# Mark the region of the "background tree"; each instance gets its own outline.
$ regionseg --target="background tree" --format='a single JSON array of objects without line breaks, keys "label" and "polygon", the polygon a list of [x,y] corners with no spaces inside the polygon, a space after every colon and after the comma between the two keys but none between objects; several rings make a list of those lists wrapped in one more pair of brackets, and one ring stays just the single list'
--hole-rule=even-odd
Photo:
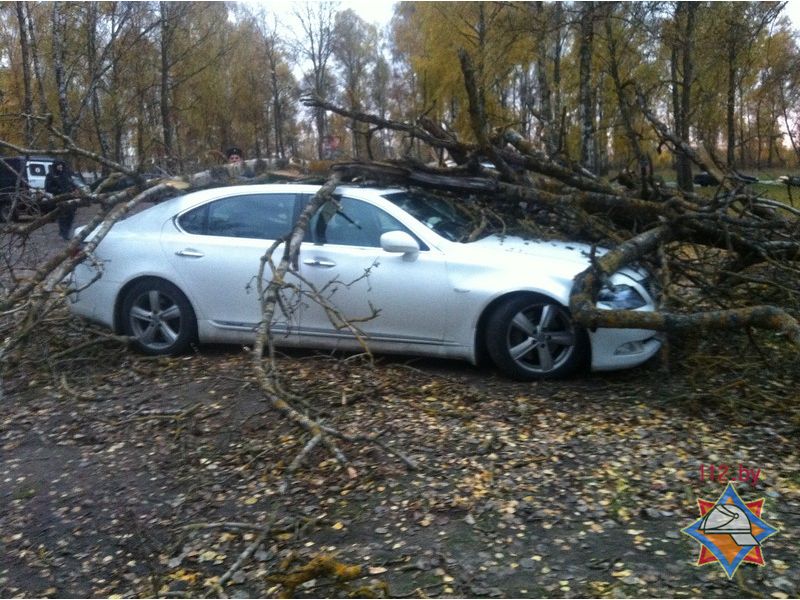
[{"label": "background tree", "polygon": [[596,99],[592,76],[592,63],[594,48],[595,7],[593,1],[579,3],[579,33],[578,37],[579,57],[579,111],[580,133],[580,164],[594,173],[598,171],[597,145],[595,117]]},{"label": "background tree", "polygon": [[[305,75],[305,85],[307,90],[318,96],[323,97],[327,96],[333,89],[333,80],[329,69],[329,65],[333,52],[333,45],[336,4],[328,1],[318,3],[306,2],[302,7],[295,11],[295,15],[301,27],[303,36],[297,41],[298,53],[310,63],[311,69]],[[325,141],[327,133],[326,115],[324,111],[317,110],[314,115],[317,135],[317,157],[323,159],[325,152]]]},{"label": "background tree", "polygon": [[[332,47],[334,56],[339,65],[345,103],[352,111],[359,112],[366,108],[373,108],[367,104],[370,99],[368,89],[378,83],[373,80],[377,64],[376,55],[379,41],[377,29],[359,18],[354,11],[349,9],[336,14]],[[353,121],[350,126],[352,135],[352,153],[356,158],[367,157],[369,153],[368,131],[362,122]]]},{"label": "background tree", "polygon": [[[20,56],[23,78],[23,96],[22,109],[24,114],[31,115],[33,111],[31,65],[31,60],[29,46],[27,16],[23,2],[14,2],[19,28],[19,34]],[[25,125],[24,142],[26,146],[31,146],[33,141],[33,121],[29,118],[25,118]]]},{"label": "background tree", "polygon": [[[670,70],[672,85],[673,119],[676,134],[686,140],[690,140],[691,106],[691,93],[695,74],[694,59],[695,33],[696,34],[695,22],[699,4],[681,1],[676,3],[672,31],[670,62]],[[684,153],[679,153],[676,157],[676,172],[678,188],[689,192],[693,190],[691,159]]]},{"label": "background tree", "polygon": [[[458,52],[463,49],[473,64],[478,102],[492,127],[513,124],[548,155],[581,161],[596,171],[627,167],[640,156],[653,157],[655,168],[675,167],[679,187],[688,190],[692,173],[685,156],[662,150],[638,107],[638,93],[644,94],[646,106],[691,145],[745,167],[797,164],[797,34],[780,15],[781,3],[570,3],[398,3],[385,46],[374,26],[332,3],[300,5],[294,29],[266,9],[257,15],[250,6],[216,3],[122,2],[90,4],[29,2],[0,4],[0,99],[5,115],[53,114],[59,127],[84,147],[120,163],[182,169],[221,160],[219,150],[234,142],[249,155],[320,157],[337,137],[346,142],[338,151],[367,157],[366,138],[374,135],[381,155],[411,154],[428,161],[446,154],[420,156],[420,140],[383,128],[353,130],[353,120],[316,111],[309,129],[294,73],[305,70],[304,90],[388,118],[427,118],[431,124],[467,138],[473,134]],[[33,119],[24,127],[0,120],[2,139],[47,147],[49,132]]]}]

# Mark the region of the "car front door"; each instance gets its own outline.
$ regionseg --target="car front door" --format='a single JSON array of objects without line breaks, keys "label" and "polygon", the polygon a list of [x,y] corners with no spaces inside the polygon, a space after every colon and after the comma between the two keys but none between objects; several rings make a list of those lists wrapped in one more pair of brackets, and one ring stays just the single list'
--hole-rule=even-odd
[{"label": "car front door", "polygon": [[[261,259],[274,240],[289,232],[296,216],[296,193],[262,193],[258,194],[244,194],[218,199],[186,212],[165,224],[162,230],[162,247],[167,259],[178,275],[181,285],[198,311],[197,317],[213,329],[233,331],[254,331],[261,320],[261,308],[257,290],[257,280]],[[276,311],[274,323],[276,331],[289,325],[296,316]],[[270,276],[268,269],[264,276],[269,280]]]},{"label": "car front door", "polygon": [[386,211],[365,201],[344,197],[338,204],[329,203],[322,207],[310,221],[307,239],[301,246],[299,261],[300,275],[317,293],[308,288],[301,319],[301,335],[322,340],[325,346],[351,348],[358,346],[353,330],[338,321],[341,316],[366,337],[366,341],[375,349],[411,350],[415,347],[441,344],[452,290],[448,284],[445,259],[441,253],[422,244],[421,251],[415,255],[385,252],[380,245],[381,234],[396,230],[411,232]]}]

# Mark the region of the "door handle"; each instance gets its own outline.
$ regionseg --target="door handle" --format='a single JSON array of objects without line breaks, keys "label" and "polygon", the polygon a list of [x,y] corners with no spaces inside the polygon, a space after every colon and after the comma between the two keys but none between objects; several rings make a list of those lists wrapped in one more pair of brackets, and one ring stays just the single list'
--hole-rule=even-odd
[{"label": "door handle", "polygon": [[332,261],[316,258],[312,259],[307,259],[303,261],[304,264],[310,266],[315,267],[330,268],[336,266],[336,263]]},{"label": "door handle", "polygon": [[203,257],[204,253],[191,249],[185,249],[176,252],[175,254],[182,257],[197,258]]}]

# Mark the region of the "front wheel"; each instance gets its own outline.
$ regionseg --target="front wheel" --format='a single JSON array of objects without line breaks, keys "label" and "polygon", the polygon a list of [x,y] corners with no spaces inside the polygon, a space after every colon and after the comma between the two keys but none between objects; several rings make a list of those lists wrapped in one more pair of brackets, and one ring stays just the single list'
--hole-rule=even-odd
[{"label": "front wheel", "polygon": [[196,319],[193,309],[183,293],[177,287],[163,280],[150,279],[138,282],[128,292],[123,303],[123,326],[126,334],[133,338],[133,345],[143,353],[151,355],[174,355],[185,351],[194,338],[196,330]]},{"label": "front wheel", "polygon": [[567,308],[551,299],[535,296],[517,296],[500,305],[488,319],[486,331],[486,344],[488,352],[496,366],[505,374],[515,379],[528,380],[563,377],[573,372],[585,362],[588,349],[588,339],[585,331],[573,322]]}]

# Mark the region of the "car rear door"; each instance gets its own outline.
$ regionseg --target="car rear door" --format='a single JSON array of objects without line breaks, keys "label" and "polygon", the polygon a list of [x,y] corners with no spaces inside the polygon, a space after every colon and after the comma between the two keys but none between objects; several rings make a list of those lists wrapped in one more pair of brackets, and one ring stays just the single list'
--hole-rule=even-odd
[{"label": "car rear door", "polygon": [[[186,212],[163,225],[161,242],[164,253],[180,279],[180,285],[185,290],[196,309],[202,332],[205,324],[211,331],[254,332],[261,320],[261,308],[257,290],[257,280],[261,259],[274,240],[289,232],[296,217],[297,195],[293,193],[245,193],[215,200]],[[276,331],[287,326],[297,316],[276,311]]]}]

